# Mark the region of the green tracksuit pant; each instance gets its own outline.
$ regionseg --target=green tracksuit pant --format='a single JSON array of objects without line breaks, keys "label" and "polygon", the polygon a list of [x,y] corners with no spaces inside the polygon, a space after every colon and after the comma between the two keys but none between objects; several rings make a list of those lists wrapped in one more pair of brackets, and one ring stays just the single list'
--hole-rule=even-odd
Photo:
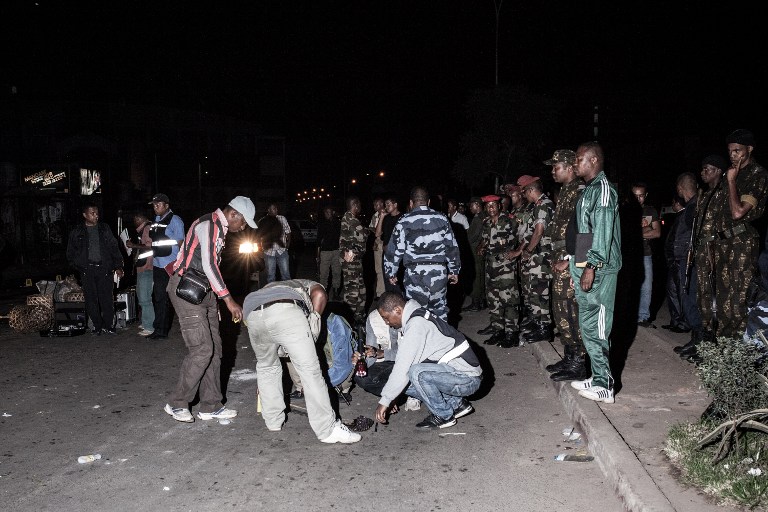
[{"label": "green tracksuit pant", "polygon": [[592,287],[589,291],[582,291],[577,276],[574,276],[574,283],[579,312],[579,323],[583,344],[590,359],[593,380],[591,385],[599,386],[609,389],[613,389],[613,379],[611,373],[609,359],[610,341],[609,339],[612,327],[617,279],[617,273],[603,272],[597,269]]}]

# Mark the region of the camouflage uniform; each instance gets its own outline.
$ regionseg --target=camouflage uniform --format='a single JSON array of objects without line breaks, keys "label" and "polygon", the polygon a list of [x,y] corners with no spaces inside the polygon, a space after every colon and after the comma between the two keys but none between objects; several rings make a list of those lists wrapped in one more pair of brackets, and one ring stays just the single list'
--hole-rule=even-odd
[{"label": "camouflage uniform", "polygon": [[[519,246],[525,235],[528,220],[532,214],[533,208],[533,204],[525,203],[518,207],[513,207],[509,213],[509,215],[513,222],[515,227],[517,246]],[[523,277],[523,270],[520,258],[515,259],[516,275],[516,282],[515,284],[519,298],[519,311],[523,310],[530,307],[530,299],[525,293]]]},{"label": "camouflage uniform", "polygon": [[[366,300],[366,293],[363,270],[363,257],[365,253],[368,231],[354,215],[348,211],[343,216],[341,222],[341,230],[339,246],[344,284],[343,301],[350,306],[355,316],[355,322],[364,323],[366,318],[365,306]],[[343,258],[346,251],[352,251],[354,255],[353,261],[347,262]]]},{"label": "camouflage uniform", "polygon": [[503,253],[513,250],[516,246],[516,221],[509,214],[501,213],[495,224],[489,216],[483,221],[482,242],[486,249],[484,254],[486,278],[486,291],[489,308],[490,324],[495,330],[509,331],[516,330],[519,318],[518,309],[520,297],[516,281],[517,277],[517,269],[516,262],[503,257]]},{"label": "camouflage uniform", "polygon": [[404,285],[406,298],[415,300],[442,319],[447,320],[448,310],[446,297],[447,293],[448,275],[458,275],[461,269],[461,264],[458,245],[447,217],[440,213],[424,205],[414,207],[411,211],[402,216],[395,227],[384,255],[384,270],[385,280],[395,276],[402,260],[405,268]]},{"label": "camouflage uniform", "polygon": [[526,224],[522,241],[525,247],[530,242],[536,225],[544,222],[545,231],[529,260],[521,263],[522,272],[523,293],[531,307],[533,315],[541,325],[551,325],[551,318],[549,301],[550,297],[549,287],[552,278],[551,261],[552,242],[550,237],[547,233],[546,227],[551,223],[554,211],[554,204],[547,196],[542,193],[541,197],[533,204],[531,210],[525,217]]},{"label": "camouflage uniform", "polygon": [[751,203],[752,207],[745,216],[737,220],[733,219],[728,198],[728,180],[721,181],[724,190],[722,213],[715,225],[718,240],[715,252],[715,274],[717,278],[716,291],[718,309],[717,314],[718,324],[717,335],[732,338],[741,338],[746,328],[747,317],[746,302],[746,293],[747,285],[756,273],[756,264],[759,251],[759,233],[750,223],[762,216],[766,204],[768,181],[768,171],[752,159],[752,162],[740,170],[736,180],[736,186],[742,202]]},{"label": "camouflage uniform", "polygon": [[[575,298],[575,292],[571,285],[570,269],[567,267],[559,273],[552,270],[552,315],[561,335],[561,340],[564,346],[571,347],[576,355],[581,356],[585,353],[578,326],[578,308]],[[565,260],[567,255],[565,240],[567,227],[575,212],[578,199],[585,186],[582,178],[577,178],[568,183],[564,184],[561,188],[552,221],[547,227],[545,233],[552,241],[551,261],[555,262]]]},{"label": "camouflage uniform", "polygon": [[695,247],[694,252],[697,283],[697,303],[702,321],[702,329],[707,332],[714,333],[715,311],[713,307],[715,296],[713,284],[714,271],[715,249],[717,235],[716,224],[720,223],[720,218],[722,214],[724,189],[721,181],[714,189],[706,191],[700,195],[697,203],[695,227]]}]

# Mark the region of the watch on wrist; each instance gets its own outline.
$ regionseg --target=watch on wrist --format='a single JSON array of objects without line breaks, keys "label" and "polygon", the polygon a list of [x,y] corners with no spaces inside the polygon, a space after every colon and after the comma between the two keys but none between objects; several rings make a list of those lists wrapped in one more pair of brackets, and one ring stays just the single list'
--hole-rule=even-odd
[{"label": "watch on wrist", "polygon": [[594,270],[596,270],[598,267],[590,262],[587,262],[585,266],[587,268]]}]

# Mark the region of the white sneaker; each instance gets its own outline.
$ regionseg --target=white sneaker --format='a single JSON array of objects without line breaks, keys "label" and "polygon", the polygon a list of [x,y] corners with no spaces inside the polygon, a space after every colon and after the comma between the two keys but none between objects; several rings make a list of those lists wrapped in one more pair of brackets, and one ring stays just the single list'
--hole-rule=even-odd
[{"label": "white sneaker", "polygon": [[579,390],[584,390],[592,388],[592,382],[593,378],[591,377],[585,380],[581,380],[571,381],[570,384],[574,389]]},{"label": "white sneaker", "polygon": [[231,419],[237,417],[237,410],[229,409],[223,406],[219,410],[209,413],[198,412],[197,414],[198,418],[202,420],[221,419]]},{"label": "white sneaker", "polygon": [[607,389],[601,386],[592,386],[588,389],[583,389],[579,391],[579,395],[583,397],[594,401],[607,403],[611,404],[615,402],[613,389]]},{"label": "white sneaker", "polygon": [[408,397],[405,405],[404,408],[407,411],[415,411],[420,410],[421,401],[413,397]]},{"label": "white sneaker", "polygon": [[141,336],[146,337],[154,333],[154,331],[150,331],[145,329],[141,329],[138,334]]},{"label": "white sneaker", "polygon": [[324,443],[338,443],[349,444],[357,442],[361,440],[360,434],[352,432],[341,422],[337,421],[331,434],[331,435],[320,441]]},{"label": "white sneaker", "polygon": [[176,420],[182,422],[194,422],[194,418],[189,410],[185,408],[174,408],[169,405],[171,404],[166,404],[164,408],[165,412],[172,416]]}]

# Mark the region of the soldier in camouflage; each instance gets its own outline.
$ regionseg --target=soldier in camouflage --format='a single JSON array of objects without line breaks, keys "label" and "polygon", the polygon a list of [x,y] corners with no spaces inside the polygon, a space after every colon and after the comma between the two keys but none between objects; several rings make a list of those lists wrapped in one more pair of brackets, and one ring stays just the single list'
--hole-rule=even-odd
[{"label": "soldier in camouflage", "polygon": [[406,298],[414,300],[447,322],[448,311],[447,300],[447,284],[457,284],[461,265],[458,245],[447,217],[441,213],[429,208],[429,195],[425,187],[417,186],[411,190],[409,212],[402,216],[395,227],[384,255],[384,274],[391,284],[397,284],[397,270],[402,260],[405,269],[404,284]]},{"label": "soldier in camouflage", "polygon": [[522,340],[529,343],[541,341],[551,341],[553,336],[550,306],[550,282],[552,277],[550,260],[552,241],[546,230],[554,215],[554,203],[543,193],[543,185],[538,177],[523,175],[518,180],[518,184],[527,200],[533,207],[525,218],[525,229],[519,248],[512,253],[512,257],[521,256],[521,274],[523,285],[523,293],[531,307],[531,319],[522,326]]},{"label": "soldier in camouflage", "polygon": [[509,215],[501,213],[500,198],[494,194],[482,197],[488,216],[483,223],[482,240],[477,252],[478,256],[485,259],[486,283],[487,298],[489,305],[490,327],[477,332],[481,334],[488,333],[492,336],[483,343],[494,344],[507,348],[519,346],[518,307],[520,298],[516,284],[516,264],[508,256],[516,246],[516,225]]},{"label": "soldier in camouflage", "polygon": [[754,136],[749,130],[739,129],[728,136],[727,143],[731,165],[726,174],[726,179],[723,185],[724,192],[722,214],[716,226],[718,241],[715,257],[715,274],[717,278],[717,336],[740,339],[745,331],[747,319],[746,300],[746,286],[756,274],[760,236],[751,223],[760,218],[765,210],[768,186],[768,171],[751,156],[755,146]]},{"label": "soldier in camouflage", "polygon": [[585,357],[585,351],[579,330],[578,319],[578,306],[575,299],[575,292],[571,284],[569,265],[570,257],[566,249],[566,232],[569,223],[575,214],[577,200],[585,186],[583,180],[576,176],[574,167],[575,161],[575,151],[564,149],[555,151],[551,159],[543,163],[552,166],[552,175],[555,182],[562,184],[558,197],[552,221],[547,227],[546,234],[552,239],[552,280],[551,284],[552,300],[552,315],[560,333],[560,337],[564,347],[564,357],[558,362],[547,366],[546,369],[551,372],[550,378],[555,381],[578,380],[586,378],[587,371]]},{"label": "soldier in camouflage", "polygon": [[358,218],[361,211],[361,203],[359,198],[351,195],[346,201],[347,211],[342,218],[339,246],[344,284],[343,301],[352,308],[357,326],[364,325],[366,318],[365,306],[366,300],[366,292],[363,271],[363,259],[366,249],[366,243],[368,232]]},{"label": "soldier in camouflage", "polygon": [[694,264],[697,304],[702,323],[701,328],[697,331],[692,331],[690,342],[672,349],[682,358],[692,362],[698,360],[696,345],[702,340],[714,341],[715,337],[716,317],[713,305],[715,298],[715,248],[717,236],[716,224],[720,223],[724,201],[723,176],[728,167],[727,159],[714,153],[704,158],[702,162],[701,179],[708,188],[698,197],[693,230],[694,255]]}]

